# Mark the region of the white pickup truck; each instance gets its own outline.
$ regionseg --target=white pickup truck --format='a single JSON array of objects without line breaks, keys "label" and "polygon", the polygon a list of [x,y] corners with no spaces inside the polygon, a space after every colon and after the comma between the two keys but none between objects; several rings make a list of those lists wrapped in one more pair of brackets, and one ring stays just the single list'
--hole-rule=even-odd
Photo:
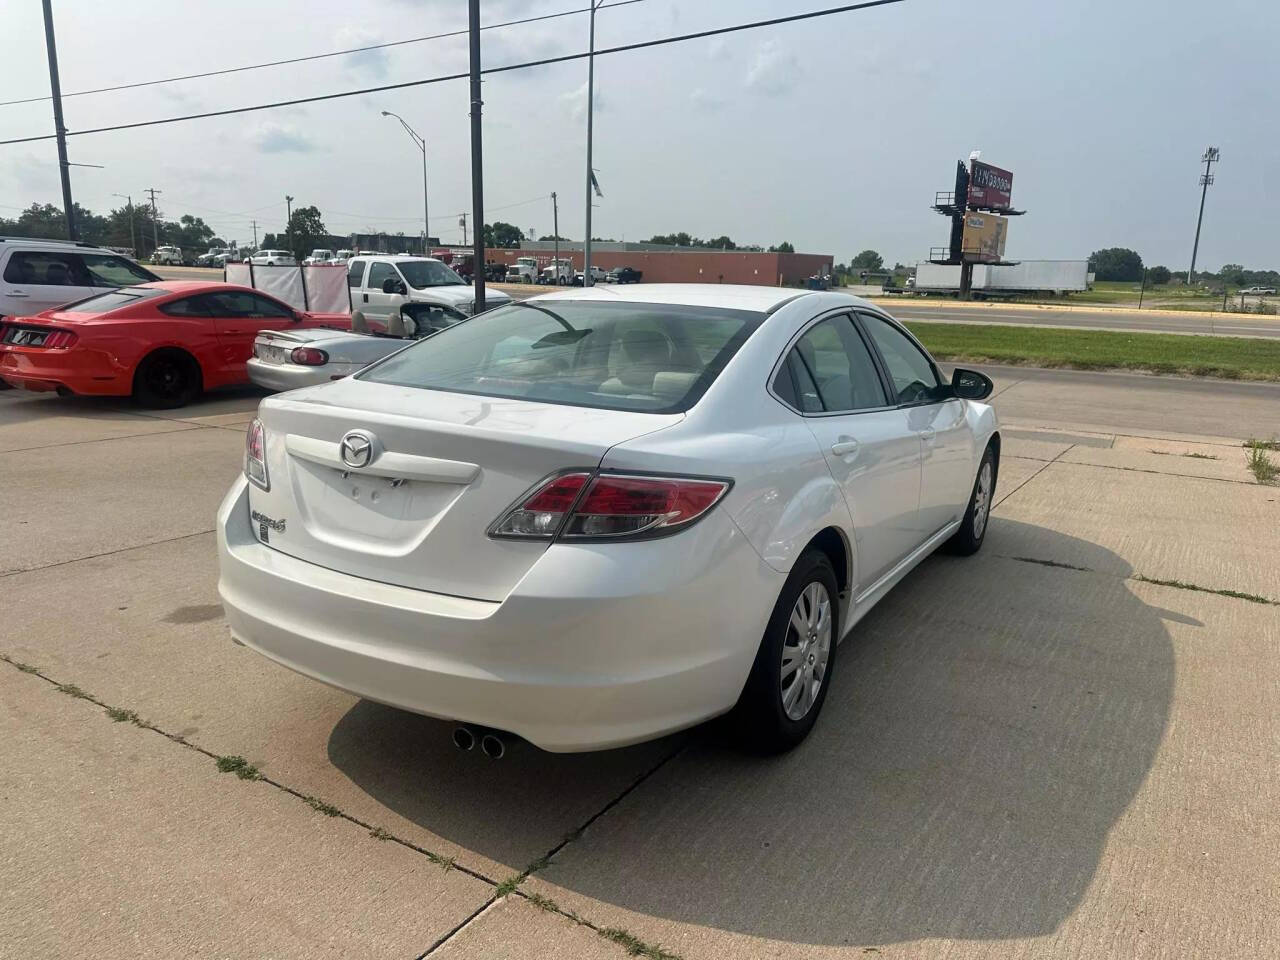
[{"label": "white pickup truck", "polygon": [[517,259],[515,263],[509,266],[506,275],[506,283],[528,283],[532,284],[536,282],[539,272],[536,258],[530,257],[522,257]]},{"label": "white pickup truck", "polygon": [[[442,262],[436,259],[402,255],[354,255],[347,265],[351,304],[371,321],[383,327],[388,317],[404,303],[431,304],[445,306],[465,316],[473,315],[475,307],[473,288]],[[510,303],[512,298],[498,290],[490,290],[486,296],[486,309]]]}]

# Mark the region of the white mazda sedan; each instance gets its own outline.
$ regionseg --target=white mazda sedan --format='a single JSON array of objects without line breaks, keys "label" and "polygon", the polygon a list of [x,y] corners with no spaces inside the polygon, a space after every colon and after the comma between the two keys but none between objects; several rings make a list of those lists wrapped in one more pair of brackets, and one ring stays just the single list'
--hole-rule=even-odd
[{"label": "white mazda sedan", "polygon": [[735,710],[735,726],[755,749],[785,750],[813,727],[831,684],[839,642],[887,591],[939,546],[970,555],[982,545],[999,467],[1000,440],[986,376],[958,369],[949,384],[912,334],[870,303],[840,293],[712,285],[635,285],[586,288],[536,297],[461,322],[345,379],[265,399],[248,432],[245,469],[219,508],[220,594],[233,637],[282,665],[371,700],[460,723],[462,747],[479,727],[500,754],[502,734],[515,734],[548,751],[586,751],[644,741]]}]

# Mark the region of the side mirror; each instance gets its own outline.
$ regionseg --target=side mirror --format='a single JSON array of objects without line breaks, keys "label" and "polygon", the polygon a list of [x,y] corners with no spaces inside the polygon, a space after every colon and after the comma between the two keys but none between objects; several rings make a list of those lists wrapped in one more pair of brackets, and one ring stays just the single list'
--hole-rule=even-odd
[{"label": "side mirror", "polygon": [[388,277],[384,281],[382,287],[382,292],[388,294],[400,294],[404,293],[403,284],[395,278]]},{"label": "side mirror", "polygon": [[990,397],[994,390],[993,380],[979,372],[960,368],[956,368],[953,373],[952,387],[957,398],[981,401]]}]

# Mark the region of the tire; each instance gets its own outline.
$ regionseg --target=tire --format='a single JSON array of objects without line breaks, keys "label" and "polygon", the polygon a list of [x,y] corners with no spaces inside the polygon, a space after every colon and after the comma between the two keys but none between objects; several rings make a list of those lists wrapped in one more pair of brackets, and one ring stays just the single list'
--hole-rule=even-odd
[{"label": "tire", "polygon": [[998,477],[998,464],[993,446],[988,445],[980,462],[969,501],[960,527],[945,544],[946,551],[961,556],[972,556],[982,547],[989,524],[989,516]]},{"label": "tire", "polygon": [[[759,753],[779,753],[797,746],[814,726],[830,686],[839,635],[838,583],[831,562],[822,551],[808,551],[798,559],[780,594],[761,641],[753,667],[735,709],[736,735],[745,748]],[[805,636],[798,628],[813,624],[813,640]],[[806,612],[812,610],[816,599],[818,608],[811,617]],[[787,666],[798,662],[800,666],[787,672]],[[807,676],[809,684],[798,687]]]},{"label": "tire", "polygon": [[172,409],[184,406],[196,398],[202,391],[202,375],[198,364],[190,354],[178,349],[162,349],[148,355],[139,365],[134,375],[133,398],[139,405],[154,409]]}]

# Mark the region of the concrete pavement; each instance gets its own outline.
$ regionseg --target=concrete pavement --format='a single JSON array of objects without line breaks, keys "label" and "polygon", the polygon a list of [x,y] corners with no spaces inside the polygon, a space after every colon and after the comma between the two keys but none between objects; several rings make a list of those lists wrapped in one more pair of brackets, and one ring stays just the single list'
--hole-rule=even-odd
[{"label": "concrete pavement", "polygon": [[[1280,736],[1280,607],[1205,591],[1228,590],[1280,600],[1280,543],[1261,532],[1280,528],[1280,489],[1253,483],[1239,441],[1270,433],[1280,387],[992,367],[1006,436],[991,534],[977,558],[933,557],[887,597],[840,649],[833,688],[816,734],[792,755],[766,760],[741,755],[714,725],[624,751],[555,757],[516,745],[501,764],[451,748],[446,724],[361,701],[278,668],[228,640],[216,597],[212,513],[239,465],[243,428],[259,396],[243,390],[162,415],[122,405],[0,392],[0,486],[10,507],[0,525],[0,653],[38,673],[0,662],[0,733],[7,745],[0,795],[0,956],[437,957],[658,957],[801,957],[1266,956],[1278,952],[1280,818],[1270,802],[1280,783],[1271,755]],[[268,779],[251,782],[217,770],[214,756],[242,756]],[[100,704],[134,712],[161,732],[110,719]],[[56,691],[54,684],[74,684],[98,702]]]}]

